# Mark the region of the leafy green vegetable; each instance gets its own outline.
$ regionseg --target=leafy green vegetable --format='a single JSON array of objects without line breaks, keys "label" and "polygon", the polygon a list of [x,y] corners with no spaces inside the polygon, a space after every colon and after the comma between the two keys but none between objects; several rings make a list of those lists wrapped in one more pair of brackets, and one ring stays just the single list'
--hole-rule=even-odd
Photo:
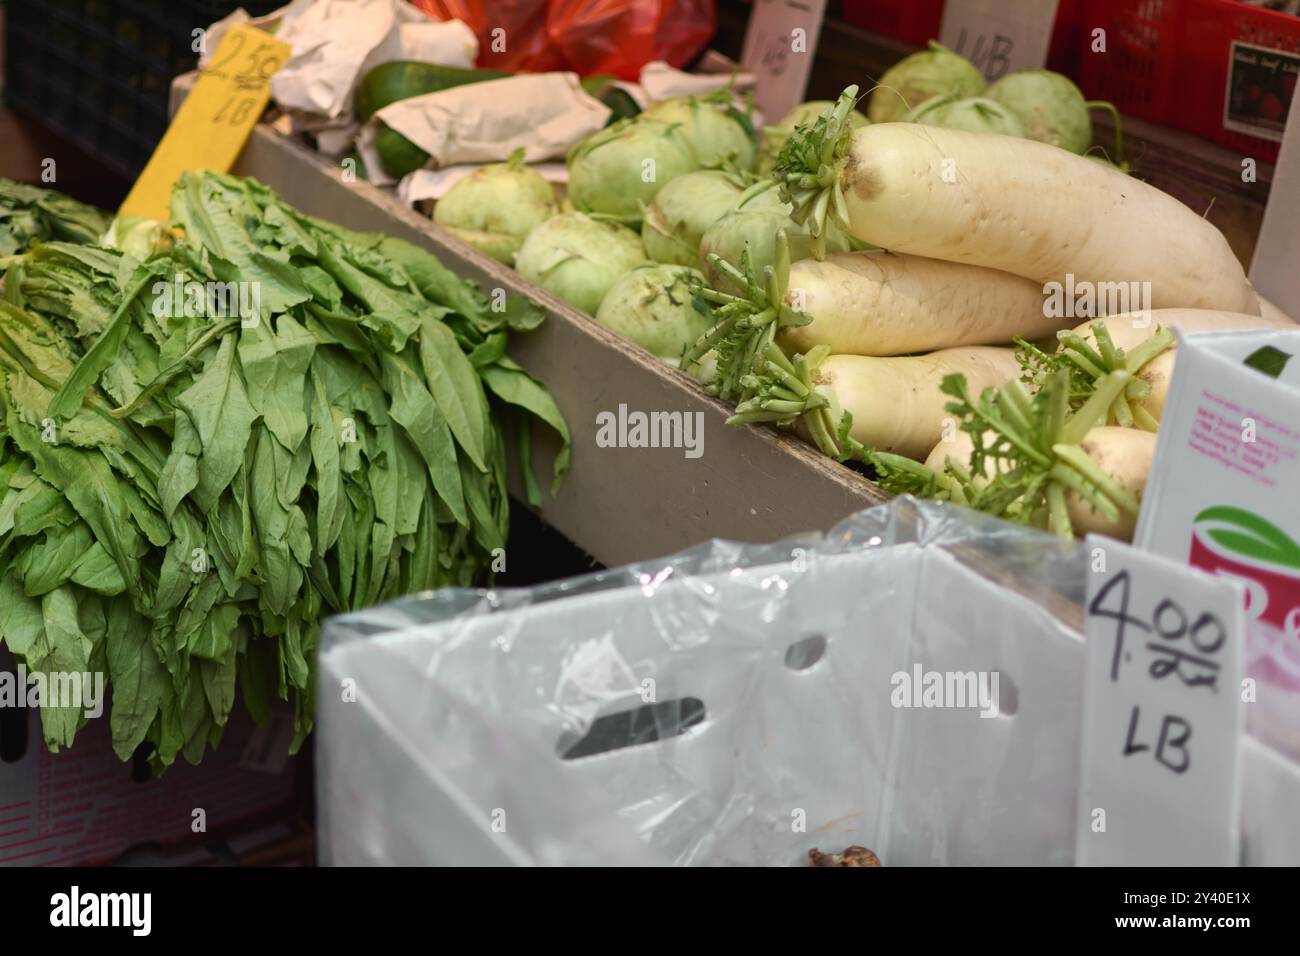
[{"label": "leafy green vegetable", "polygon": [[109,227],[112,216],[57,192],[23,184],[0,178],[0,275],[4,270],[4,258],[23,253],[34,244],[50,240],[59,240],[77,243],[94,243]]},{"label": "leafy green vegetable", "polygon": [[[265,719],[271,695],[294,701],[298,746],[310,729],[315,687],[312,665],[321,617],[423,589],[483,582],[508,533],[506,433],[540,420],[561,435],[556,480],[568,466],[569,440],[565,423],[547,390],[505,356],[509,333],[537,327],[545,311],[525,301],[492,302],[415,245],[354,232],[300,214],[259,183],[210,172],[183,176],[173,193],[171,225],[183,234],[177,242],[134,246],[147,260],[108,248],[48,241],[12,261],[0,310],[0,640],[34,672],[108,670],[114,750],[124,759],[147,742],[158,770],[182,756],[194,762],[219,739],[239,688],[250,713]],[[67,747],[86,718],[81,708],[52,705],[41,711],[48,746]]]}]

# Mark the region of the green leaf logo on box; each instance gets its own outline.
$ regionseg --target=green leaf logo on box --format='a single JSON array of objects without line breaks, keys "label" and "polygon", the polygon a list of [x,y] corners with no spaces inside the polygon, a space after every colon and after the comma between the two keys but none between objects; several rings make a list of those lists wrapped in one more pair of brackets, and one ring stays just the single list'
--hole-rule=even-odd
[{"label": "green leaf logo on box", "polygon": [[1229,506],[1215,506],[1203,510],[1195,517],[1196,526],[1212,523],[1216,525],[1204,528],[1205,534],[1225,549],[1239,555],[1274,564],[1300,569],[1300,545],[1285,532],[1267,520],[1247,510]]}]

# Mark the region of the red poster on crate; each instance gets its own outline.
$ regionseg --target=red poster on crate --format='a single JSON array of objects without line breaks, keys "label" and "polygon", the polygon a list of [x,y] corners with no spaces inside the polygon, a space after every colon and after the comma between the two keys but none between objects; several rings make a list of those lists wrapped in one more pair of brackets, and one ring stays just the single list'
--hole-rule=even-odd
[{"label": "red poster on crate", "polygon": [[1273,163],[1300,69],[1300,17],[1228,0],[1088,0],[1085,8],[1080,67],[1080,83],[1087,96],[1112,101],[1123,113],[1190,132],[1260,161]]}]

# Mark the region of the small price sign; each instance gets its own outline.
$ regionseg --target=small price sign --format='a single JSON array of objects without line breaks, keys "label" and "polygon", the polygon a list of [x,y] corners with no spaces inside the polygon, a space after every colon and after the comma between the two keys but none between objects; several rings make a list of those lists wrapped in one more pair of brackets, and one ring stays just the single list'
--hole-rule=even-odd
[{"label": "small price sign", "polygon": [[242,24],[229,27],[211,61],[198,78],[118,212],[162,220],[167,218],[171,189],[183,172],[198,169],[226,172],[231,168],[270,99],[270,79],[292,52],[290,45],[256,28]]},{"label": "small price sign", "polygon": [[1003,0],[946,0],[940,32],[940,43],[971,60],[991,83],[1011,71],[1027,68],[1041,68],[1046,62],[1059,0],[1019,0],[1011,4]]},{"label": "small price sign", "polygon": [[756,76],[755,101],[767,121],[776,122],[804,99],[827,0],[755,0],[746,32],[741,61],[744,68]]},{"label": "small price sign", "polygon": [[1245,605],[1240,585],[1106,538],[1089,536],[1088,545],[1092,560],[1085,611],[1086,661],[1082,755],[1075,858],[1080,865],[1235,865],[1238,861],[1239,826],[1238,753],[1243,720],[1241,679]]}]

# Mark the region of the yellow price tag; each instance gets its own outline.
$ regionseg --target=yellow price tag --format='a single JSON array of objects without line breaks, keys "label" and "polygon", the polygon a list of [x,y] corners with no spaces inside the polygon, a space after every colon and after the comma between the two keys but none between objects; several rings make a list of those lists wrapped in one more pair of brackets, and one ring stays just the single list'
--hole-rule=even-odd
[{"label": "yellow price tag", "polygon": [[134,215],[159,220],[167,219],[171,189],[183,172],[198,169],[226,172],[231,168],[270,99],[270,79],[292,52],[290,45],[256,28],[241,24],[229,27],[209,65],[202,71],[118,212],[123,215]]}]

